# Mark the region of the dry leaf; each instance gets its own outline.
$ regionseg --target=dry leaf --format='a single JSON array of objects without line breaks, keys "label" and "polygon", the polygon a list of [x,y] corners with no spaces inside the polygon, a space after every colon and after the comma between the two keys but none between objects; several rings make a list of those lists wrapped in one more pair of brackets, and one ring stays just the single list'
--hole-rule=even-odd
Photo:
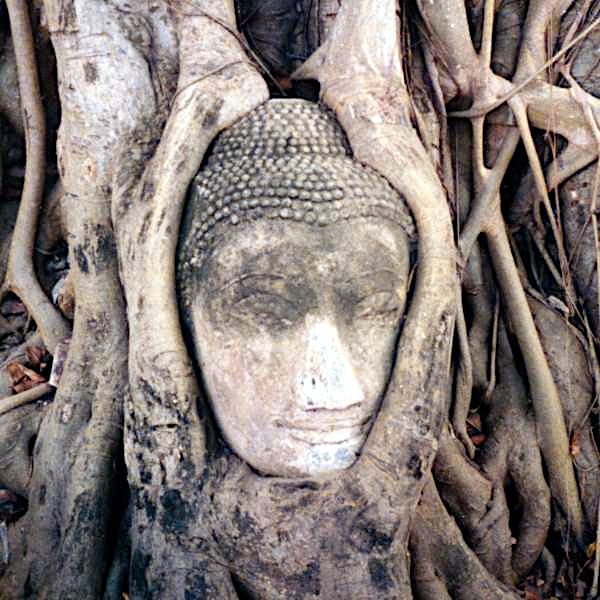
[{"label": "dry leaf", "polygon": [[475,446],[479,446],[484,444],[487,438],[485,434],[478,434],[470,436],[471,441]]},{"label": "dry leaf", "polygon": [[11,379],[13,390],[17,393],[30,389],[46,381],[46,378],[35,371],[17,362],[12,362],[7,365],[7,370]]},{"label": "dry leaf", "polygon": [[45,355],[45,350],[38,346],[28,346],[25,350],[28,361],[31,367],[35,370],[39,371],[42,365]]},{"label": "dry leaf", "polygon": [[581,442],[581,429],[577,429],[571,434],[570,447],[570,452],[571,456],[575,457],[580,453],[581,449],[580,440]]},{"label": "dry leaf", "polygon": [[587,557],[590,559],[594,557],[596,550],[596,543],[594,542],[587,546],[586,553]]}]

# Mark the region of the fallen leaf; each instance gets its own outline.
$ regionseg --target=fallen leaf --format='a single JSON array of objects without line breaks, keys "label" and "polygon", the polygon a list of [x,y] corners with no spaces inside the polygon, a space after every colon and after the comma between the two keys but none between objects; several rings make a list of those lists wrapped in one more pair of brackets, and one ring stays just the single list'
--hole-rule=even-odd
[{"label": "fallen leaf", "polygon": [[570,452],[571,456],[575,457],[580,453],[581,449],[580,443],[582,430],[581,429],[577,429],[572,432],[570,443]]},{"label": "fallen leaf", "polygon": [[485,434],[479,434],[470,436],[472,442],[475,446],[479,446],[484,444],[487,438]]},{"label": "fallen leaf", "polygon": [[528,586],[525,590],[525,600],[542,600],[542,596],[539,589],[533,586]]},{"label": "fallen leaf", "polygon": [[6,367],[11,379],[13,390],[17,393],[30,389],[46,381],[46,378],[35,371],[17,362],[11,362]]},{"label": "fallen leaf", "polygon": [[25,351],[29,363],[31,367],[35,370],[39,371],[45,356],[45,350],[38,346],[28,346]]},{"label": "fallen leaf", "polygon": [[589,544],[586,549],[586,554],[589,559],[593,558],[595,554],[596,550],[596,544],[594,541],[593,543]]}]

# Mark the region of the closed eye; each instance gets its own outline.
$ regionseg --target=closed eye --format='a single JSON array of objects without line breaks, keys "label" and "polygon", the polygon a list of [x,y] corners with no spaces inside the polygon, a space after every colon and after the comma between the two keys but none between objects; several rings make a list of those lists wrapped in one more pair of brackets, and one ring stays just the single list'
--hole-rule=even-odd
[{"label": "closed eye", "polygon": [[252,288],[250,289],[246,288],[237,290],[236,297],[231,305],[231,310],[242,315],[248,320],[255,319],[259,321],[278,323],[284,325],[288,325],[297,320],[301,315],[301,311],[295,303],[287,298],[275,292]]},{"label": "closed eye", "polygon": [[233,302],[233,305],[240,306],[246,306],[250,307],[254,304],[259,305],[278,305],[293,307],[295,306],[293,302],[281,295],[274,292],[253,288],[249,289],[245,288],[239,290]]},{"label": "closed eye", "polygon": [[355,306],[354,316],[358,318],[369,318],[385,316],[394,316],[401,309],[398,296],[394,291],[379,291],[368,295],[359,301]]}]

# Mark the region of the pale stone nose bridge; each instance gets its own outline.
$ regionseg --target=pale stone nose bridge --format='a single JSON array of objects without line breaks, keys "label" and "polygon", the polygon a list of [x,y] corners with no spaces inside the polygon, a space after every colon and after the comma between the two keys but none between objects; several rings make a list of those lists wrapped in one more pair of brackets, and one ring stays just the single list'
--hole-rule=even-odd
[{"label": "pale stone nose bridge", "polygon": [[359,404],[364,400],[364,393],[353,367],[349,354],[344,348],[336,326],[329,321],[308,316],[306,321],[307,329],[307,346],[301,360],[297,391],[301,405],[306,410],[341,410],[350,408]]}]

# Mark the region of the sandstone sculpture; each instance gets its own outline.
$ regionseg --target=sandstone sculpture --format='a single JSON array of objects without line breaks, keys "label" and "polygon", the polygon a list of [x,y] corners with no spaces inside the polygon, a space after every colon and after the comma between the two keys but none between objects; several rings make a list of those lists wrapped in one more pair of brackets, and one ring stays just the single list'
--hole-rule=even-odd
[{"label": "sandstone sculpture", "polygon": [[231,448],[261,473],[282,476],[322,475],[352,465],[368,432],[389,376],[406,297],[409,268],[409,238],[414,237],[414,226],[404,201],[381,176],[351,159],[344,134],[334,118],[316,105],[302,100],[271,100],[221,134],[205,166],[194,181],[184,227],[179,278],[183,301],[203,377],[218,424]]}]

